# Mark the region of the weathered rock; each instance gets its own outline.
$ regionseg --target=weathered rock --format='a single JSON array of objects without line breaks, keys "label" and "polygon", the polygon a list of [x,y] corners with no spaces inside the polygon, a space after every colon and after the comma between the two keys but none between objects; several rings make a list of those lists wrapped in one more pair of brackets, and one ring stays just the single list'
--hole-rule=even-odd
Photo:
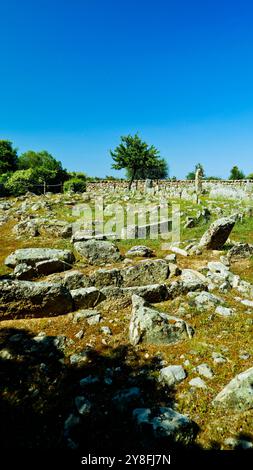
[{"label": "weathered rock", "polygon": [[133,416],[138,428],[140,432],[140,436],[145,439],[147,435],[151,435],[152,443],[153,439],[166,438],[172,442],[187,445],[193,442],[198,432],[198,428],[197,424],[185,416],[167,407],[161,407],[157,410],[152,410],[148,408],[138,408],[133,411]]},{"label": "weathered rock", "polygon": [[189,385],[190,385],[195,388],[199,388],[203,389],[207,388],[206,384],[200,377],[196,377],[189,381]]},{"label": "weathered rock", "polygon": [[169,386],[173,386],[178,383],[182,382],[186,377],[186,373],[182,366],[178,365],[170,365],[160,370],[159,375],[159,381],[164,383]]},{"label": "weathered rock", "polygon": [[228,251],[227,256],[230,261],[234,261],[238,259],[248,258],[252,256],[253,256],[253,245],[251,245],[247,243],[239,243],[235,245]]},{"label": "weathered rock", "polygon": [[30,317],[51,316],[64,314],[72,311],[73,305],[72,297],[67,289],[60,284],[56,284],[47,282],[11,281],[5,280],[7,281],[0,281],[0,316],[2,319]]},{"label": "weathered rock", "polygon": [[225,317],[229,317],[234,315],[235,313],[233,309],[221,306],[217,306],[215,310],[215,313],[221,316]]},{"label": "weathered rock", "polygon": [[37,275],[36,269],[32,268],[34,267],[29,266],[25,263],[19,263],[15,268],[13,273],[16,279],[23,280],[30,280]]},{"label": "weathered rock", "polygon": [[191,338],[194,332],[193,328],[181,319],[176,317],[165,314],[156,310],[142,298],[136,295],[133,295],[132,300],[132,315],[129,330],[130,340],[131,344],[136,345],[141,341],[145,343],[156,344],[167,344],[176,342],[184,338]]},{"label": "weathered rock", "polygon": [[107,263],[111,263],[121,261],[122,257],[118,249],[114,244],[109,241],[105,240],[100,240],[92,239],[87,241],[75,242],[74,246],[76,250],[79,254],[88,259],[89,263],[97,265]]},{"label": "weathered rock", "polygon": [[175,253],[171,253],[171,254],[166,255],[164,259],[168,262],[171,263],[176,263],[177,259],[177,258]]},{"label": "weathered rock", "polygon": [[97,288],[108,286],[120,286],[122,282],[122,277],[119,269],[112,269],[108,270],[104,269],[100,269],[95,272],[90,278],[93,285],[94,284]]},{"label": "weathered rock", "polygon": [[207,378],[213,378],[213,374],[214,375],[212,370],[209,366],[208,364],[204,363],[202,364],[201,364],[196,367],[196,371],[201,375]]},{"label": "weathered rock", "polygon": [[76,270],[74,271],[67,272],[63,280],[63,285],[70,290],[79,289],[77,288],[85,287],[89,287],[93,284],[92,283],[89,277],[83,273],[80,272]]},{"label": "weathered rock", "polygon": [[220,298],[208,292],[203,291],[203,292],[198,293],[192,292],[190,292],[187,294],[190,299],[190,303],[194,305],[197,309],[204,309],[202,308],[208,309],[223,302],[224,301]]},{"label": "weathered rock", "polygon": [[59,259],[50,259],[48,260],[41,261],[37,263],[36,262],[35,268],[36,270],[38,275],[51,275],[49,274],[65,271],[71,269],[71,265]]},{"label": "weathered rock", "polygon": [[82,288],[71,290],[70,292],[74,302],[75,309],[77,310],[83,308],[89,308],[94,307],[103,300],[105,299],[105,296],[99,290],[94,287],[89,287],[87,288]]},{"label": "weathered rock", "polygon": [[199,247],[207,249],[217,250],[221,249],[227,240],[235,224],[235,218],[224,217],[213,222],[209,228],[204,234],[199,243]]},{"label": "weathered rock", "polygon": [[253,366],[245,371],[239,374],[233,378],[225,388],[215,397],[213,401],[213,405],[217,406],[221,406],[232,409],[237,412],[248,410],[253,408]]},{"label": "weathered rock", "polygon": [[68,250],[62,250],[46,248],[28,248],[24,249],[19,249],[12,253],[7,257],[5,261],[5,265],[11,268],[15,268],[16,264],[25,263],[30,266],[35,266],[39,262],[47,260],[54,259],[60,260],[71,265],[75,260],[75,258],[72,252]]},{"label": "weathered rock", "polygon": [[183,269],[181,275],[181,280],[183,285],[183,289],[186,291],[192,291],[203,290],[207,289],[208,282],[205,276],[197,271],[196,271],[192,269]]},{"label": "weathered rock", "polygon": [[133,266],[127,267],[121,270],[121,274],[123,279],[123,286],[126,287],[140,286],[142,285],[157,284],[158,282],[162,282],[168,278],[169,274],[169,267],[167,261],[160,259],[155,260],[145,261],[140,261],[137,265]]},{"label": "weathered rock", "polygon": [[[101,315],[100,314],[97,310],[92,310],[86,309],[88,310],[81,310],[77,312],[74,313],[73,318],[73,322],[76,323],[80,322],[83,320],[87,320],[88,323],[93,324],[98,323],[100,319]],[[90,323],[88,320],[90,319],[94,319],[95,320]]]},{"label": "weathered rock", "polygon": [[150,257],[153,255],[153,251],[149,248],[147,246],[139,245],[138,246],[134,246],[129,250],[127,251],[126,256],[139,257]]},{"label": "weathered rock", "polygon": [[124,288],[114,287],[111,286],[102,288],[101,291],[107,298],[112,298],[123,297],[127,300],[131,301],[132,295],[136,294],[143,298],[147,301],[153,303],[161,302],[168,299],[168,295],[167,286],[164,284],[151,284],[153,285],[140,286],[128,287]]},{"label": "weathered rock", "polygon": [[37,221],[30,219],[32,220],[27,219],[29,220],[19,222],[19,223],[14,226],[12,230],[15,235],[19,237],[23,236],[36,237],[40,235],[39,229]]}]

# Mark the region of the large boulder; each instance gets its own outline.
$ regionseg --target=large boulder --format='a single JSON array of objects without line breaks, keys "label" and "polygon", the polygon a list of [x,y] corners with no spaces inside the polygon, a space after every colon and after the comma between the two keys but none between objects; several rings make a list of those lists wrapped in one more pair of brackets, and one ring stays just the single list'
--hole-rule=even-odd
[{"label": "large boulder", "polygon": [[92,284],[90,278],[85,274],[77,270],[73,270],[75,271],[70,271],[66,273],[63,280],[63,284],[67,289],[72,290],[84,287],[90,287]]},{"label": "large boulder", "polygon": [[24,249],[19,249],[9,255],[5,260],[5,265],[11,268],[15,268],[19,264],[24,263],[30,266],[35,266],[39,262],[48,260],[52,259],[54,260],[58,260],[62,261],[71,265],[75,260],[75,258],[72,252],[68,250],[64,250],[47,248],[28,248]]},{"label": "large boulder", "polygon": [[28,317],[51,316],[64,314],[72,311],[73,305],[72,298],[69,291],[60,284],[45,282],[36,282],[11,280],[0,281],[0,319],[23,318]]},{"label": "large boulder", "polygon": [[91,277],[91,281],[97,288],[108,286],[120,286],[122,282],[122,278],[119,269],[107,269],[109,270],[104,269],[100,269],[96,271],[95,272]]},{"label": "large boulder", "polygon": [[71,295],[73,299],[75,308],[76,310],[82,308],[89,308],[94,307],[103,300],[105,299],[105,295],[99,291],[99,290],[94,287],[90,287],[86,288],[82,288],[71,290]]},{"label": "large boulder", "polygon": [[123,286],[126,287],[139,286],[143,285],[156,284],[160,282],[164,282],[168,278],[169,274],[169,268],[168,264],[165,260],[161,259],[157,259],[150,261],[140,261],[137,265],[133,266],[127,267],[121,270],[121,274],[123,279]]},{"label": "large boulder", "polygon": [[101,288],[101,292],[108,298],[110,299],[122,297],[124,298],[124,303],[129,301],[130,303],[133,295],[135,294],[141,297],[147,301],[152,303],[156,303],[161,302],[167,300],[168,296],[167,286],[164,284],[151,284],[153,285],[138,286],[122,288],[122,287],[109,286]]},{"label": "large boulder", "polygon": [[161,312],[155,309],[141,297],[136,295],[132,295],[132,315],[129,330],[130,343],[135,346],[140,342],[151,344],[165,344],[174,343],[184,338],[191,338],[194,332],[193,328],[181,319]]},{"label": "large boulder", "polygon": [[141,439],[151,439],[150,445],[154,445],[154,439],[167,438],[172,443],[187,445],[191,444],[194,440],[199,430],[198,425],[188,417],[177,412],[171,408],[167,407],[162,407],[153,410],[148,408],[136,408],[133,412],[133,417],[140,432]]},{"label": "large boulder", "polygon": [[87,259],[90,263],[95,265],[99,265],[107,263],[112,263],[120,261],[122,257],[116,245],[111,242],[106,240],[102,240],[90,239],[91,240],[82,241],[74,243],[74,247],[79,254]]},{"label": "large boulder", "polygon": [[215,397],[213,401],[213,405],[218,406],[222,406],[226,408],[230,408],[234,410],[239,412],[248,410],[253,408],[253,367],[250,368],[234,377],[224,389]]},{"label": "large boulder", "polygon": [[217,220],[211,224],[209,228],[204,234],[201,239],[199,243],[199,247],[202,248],[216,250],[222,249],[223,246],[227,240],[235,224],[235,218],[231,217],[225,217]]}]

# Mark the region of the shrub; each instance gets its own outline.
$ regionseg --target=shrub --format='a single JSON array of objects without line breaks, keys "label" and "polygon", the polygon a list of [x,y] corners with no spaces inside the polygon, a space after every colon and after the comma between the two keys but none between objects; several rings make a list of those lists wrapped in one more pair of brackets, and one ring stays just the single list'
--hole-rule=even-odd
[{"label": "shrub", "polygon": [[36,177],[36,173],[33,169],[30,169],[26,170],[19,170],[13,173],[9,178],[5,185],[5,189],[7,190],[9,194],[16,196],[22,195],[26,193],[28,191],[34,192],[38,192],[40,191],[36,191],[36,186],[34,185],[38,184],[38,182]]},{"label": "shrub", "polygon": [[70,192],[68,191],[79,192],[85,192],[86,190],[86,182],[84,179],[80,178],[74,177],[65,182],[63,186],[64,192]]}]

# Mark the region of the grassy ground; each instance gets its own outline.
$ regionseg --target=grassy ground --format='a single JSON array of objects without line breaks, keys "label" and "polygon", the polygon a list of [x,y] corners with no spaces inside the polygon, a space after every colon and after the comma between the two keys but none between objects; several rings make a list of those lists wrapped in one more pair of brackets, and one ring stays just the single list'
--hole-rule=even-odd
[{"label": "grassy ground", "polygon": [[[132,425],[125,417],[119,419],[111,406],[113,394],[121,387],[136,383],[144,390],[145,406],[154,403],[167,406],[171,404],[179,411],[193,419],[199,426],[197,445],[205,449],[228,449],[223,440],[229,437],[247,436],[252,439],[252,411],[235,414],[228,409],[222,410],[213,407],[211,401],[222,388],[237,374],[252,366],[252,312],[234,299],[238,292],[231,291],[224,296],[226,306],[235,308],[236,316],[226,318],[212,315],[212,311],[197,311],[189,305],[186,298],[182,297],[156,305],[160,310],[174,315],[180,306],[185,306],[185,313],[180,315],[195,328],[195,337],[171,345],[159,346],[141,344],[132,349],[128,341],[128,332],[131,309],[130,305],[121,301],[105,301],[97,307],[103,318],[102,324],[90,326],[86,323],[75,324],[71,314],[53,318],[26,319],[2,321],[0,325],[0,339],[3,348],[12,332],[20,332],[32,342],[33,335],[43,331],[50,336],[64,335],[71,340],[62,356],[50,355],[34,358],[22,351],[14,351],[19,359],[2,361],[3,405],[4,416],[12,416],[5,432],[6,447],[16,422],[16,445],[23,447],[40,447],[41,441],[47,447],[61,447],[64,421],[73,408],[73,397],[80,393],[78,386],[79,379],[91,373],[102,377],[108,368],[122,368],[112,387],[96,385],[88,394],[104,412],[96,422],[89,422],[90,438],[92,443],[100,441],[111,446],[119,433],[126,439],[130,439],[127,427]],[[0,275],[11,271],[4,266],[4,258],[16,249],[24,247],[40,247],[71,248],[70,241],[50,238],[17,239],[12,232],[14,220],[0,226]],[[187,379],[177,386],[176,390],[163,389],[156,381],[161,359],[167,364],[182,364],[187,372]],[[178,264],[180,268],[202,269],[210,260],[219,260],[220,252],[208,252],[199,256],[183,257],[178,255]],[[207,389],[192,390],[188,382],[199,374],[193,369],[200,363],[207,363],[215,373],[213,379],[205,379]],[[160,240],[121,240],[118,245],[123,255],[132,245],[143,244],[153,249],[156,257],[164,257],[169,251],[162,250]],[[253,242],[253,219],[247,218],[235,226],[230,238],[237,241]],[[253,259],[248,259],[233,264],[231,270],[246,280],[253,282]],[[69,356],[88,348],[92,351],[89,361],[80,367],[70,365]],[[182,229],[182,240],[199,239],[208,226],[203,224],[192,229]],[[212,359],[212,352],[219,352],[228,359],[225,363],[215,364]],[[188,209],[196,212],[199,207],[183,201],[181,211],[188,213]],[[65,208],[58,206],[55,210],[55,215],[63,220],[66,216]],[[110,326],[112,336],[106,336],[100,331],[100,326]],[[45,363],[50,371],[44,377],[40,363]],[[80,340],[76,336],[80,329],[84,329],[84,336]],[[84,265],[83,272],[95,269]],[[71,221],[69,211],[66,220]],[[81,267],[77,256],[77,267]],[[233,205],[227,209],[233,212]],[[187,359],[189,365],[183,365]]]}]

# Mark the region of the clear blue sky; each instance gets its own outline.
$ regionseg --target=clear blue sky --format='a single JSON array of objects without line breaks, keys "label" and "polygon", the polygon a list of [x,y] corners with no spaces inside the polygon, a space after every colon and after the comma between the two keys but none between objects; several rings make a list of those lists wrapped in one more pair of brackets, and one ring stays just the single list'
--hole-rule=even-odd
[{"label": "clear blue sky", "polygon": [[253,0],[60,0],[0,0],[0,55],[1,59],[0,88],[0,137],[12,140],[20,152],[30,149],[38,150],[45,149],[61,160],[66,169],[84,171],[91,175],[104,176],[110,174],[123,175],[112,170],[109,149],[118,145],[121,135],[138,132],[143,139],[156,146],[169,163],[171,176],[183,177],[200,161],[208,174],[226,177],[235,163],[247,173],[253,172]]}]

